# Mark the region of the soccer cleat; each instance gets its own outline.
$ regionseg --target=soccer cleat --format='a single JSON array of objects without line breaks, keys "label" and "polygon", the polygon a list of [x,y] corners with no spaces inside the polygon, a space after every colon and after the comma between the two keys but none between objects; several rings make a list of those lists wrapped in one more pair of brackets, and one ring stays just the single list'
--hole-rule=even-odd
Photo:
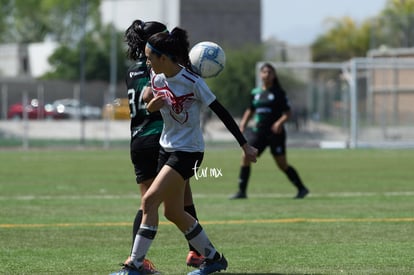
[{"label": "soccer cleat", "polygon": [[156,268],[154,264],[149,260],[148,259],[144,259],[143,264],[142,266],[144,271],[147,272],[144,274],[161,274]]},{"label": "soccer cleat", "polygon": [[247,197],[246,193],[241,191],[238,191],[238,192],[234,194],[234,195],[229,198],[230,199],[246,199]]},{"label": "soccer cleat", "polygon": [[298,191],[297,195],[293,198],[298,199],[302,199],[306,197],[308,195],[309,191],[307,188],[302,188]]},{"label": "soccer cleat", "polygon": [[144,271],[142,266],[138,268],[131,262],[130,262],[126,264],[120,264],[123,266],[122,269],[117,272],[112,273],[109,275],[144,275],[146,274]]},{"label": "soccer cleat", "polygon": [[186,261],[187,266],[189,266],[197,268],[204,262],[205,257],[196,253],[195,251],[189,251]]},{"label": "soccer cleat", "polygon": [[125,263],[121,264],[123,266],[121,270],[117,272],[112,273],[109,275],[139,275],[156,274],[160,274],[160,272],[156,270],[155,266],[150,260],[146,259],[144,259],[143,265],[138,268],[130,261],[127,260]]},{"label": "soccer cleat", "polygon": [[193,271],[188,273],[187,275],[204,275],[211,274],[216,272],[220,272],[222,270],[226,270],[228,265],[227,261],[223,255],[221,255],[220,259],[216,260],[205,259],[205,260],[199,269]]}]

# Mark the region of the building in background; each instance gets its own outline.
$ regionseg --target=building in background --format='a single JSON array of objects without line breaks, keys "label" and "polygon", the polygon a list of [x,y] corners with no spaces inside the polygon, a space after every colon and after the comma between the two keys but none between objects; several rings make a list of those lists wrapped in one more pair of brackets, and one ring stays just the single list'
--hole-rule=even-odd
[{"label": "building in background", "polygon": [[140,19],[146,21],[159,21],[164,23],[169,28],[179,25],[180,19],[180,0],[101,0],[101,14],[103,23],[105,24],[113,22],[117,29],[124,30],[136,19]]},{"label": "building in background", "polygon": [[180,25],[189,32],[190,42],[193,44],[203,41],[213,41],[220,44],[223,48],[227,47],[238,48],[247,44],[261,44],[261,1],[253,0],[181,0],[180,13]]},{"label": "building in background", "polygon": [[[414,121],[413,113],[414,95],[414,48],[391,48],[381,47],[377,49],[370,50],[367,54],[368,60],[372,61],[372,68],[368,70],[367,85],[367,91],[366,100],[367,104],[366,108],[371,115],[370,119],[370,123],[379,123],[396,125],[403,124],[407,124],[412,125]],[[375,66],[374,61],[382,60],[382,65]]]},{"label": "building in background", "polygon": [[114,22],[116,27],[121,30],[125,30],[130,25],[134,19],[140,19],[146,21],[159,21],[165,23],[169,29],[179,26],[187,30],[189,34],[190,42],[192,45],[204,40],[214,41],[222,46],[239,47],[245,44],[261,44],[261,1],[255,0],[148,0],[119,0],[115,1],[111,0],[103,0],[101,8],[102,18],[105,23]]},{"label": "building in background", "polygon": [[12,44],[0,44],[0,77],[28,77],[32,74],[30,74],[28,55],[28,50],[26,45]]},{"label": "building in background", "polygon": [[0,44],[0,78],[7,78],[9,77],[22,79],[23,78],[35,78],[39,77],[51,69],[48,60],[49,57],[54,51],[58,47],[58,43],[47,41],[49,42],[44,42],[25,44]]}]

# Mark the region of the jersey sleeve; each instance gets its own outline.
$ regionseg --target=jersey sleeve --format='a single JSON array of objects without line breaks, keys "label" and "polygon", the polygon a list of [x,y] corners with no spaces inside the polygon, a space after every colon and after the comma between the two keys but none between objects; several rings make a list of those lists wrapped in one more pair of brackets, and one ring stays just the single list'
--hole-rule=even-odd
[{"label": "jersey sleeve", "polygon": [[281,109],[283,112],[287,112],[291,110],[291,108],[288,97],[287,96],[285,91],[283,90],[280,91],[282,101],[281,108]]},{"label": "jersey sleeve", "polygon": [[197,82],[195,84],[195,89],[196,97],[204,104],[202,105],[209,106],[215,99],[216,101],[216,97],[202,78],[199,78]]}]

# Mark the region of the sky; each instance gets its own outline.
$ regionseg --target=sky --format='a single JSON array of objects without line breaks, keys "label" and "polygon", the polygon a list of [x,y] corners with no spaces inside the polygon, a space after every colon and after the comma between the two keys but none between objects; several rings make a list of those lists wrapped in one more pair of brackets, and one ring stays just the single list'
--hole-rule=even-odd
[{"label": "sky", "polygon": [[262,39],[265,40],[271,37],[281,40],[293,45],[301,45],[310,44],[316,39],[318,35],[323,33],[329,28],[326,22],[328,17],[340,18],[346,16],[353,18],[356,22],[361,22],[371,17],[378,15],[385,7],[387,0],[262,0]]},{"label": "sky", "polygon": [[[322,33],[328,29],[326,19],[331,17],[338,18],[348,16],[359,22],[378,15],[385,7],[387,0],[262,0],[262,41],[272,37],[292,45],[309,45]],[[139,18],[146,20],[162,20],[158,17],[168,16],[175,13],[166,14],[165,11],[170,9],[163,8],[159,9],[161,13],[149,13],[144,9],[140,8],[144,1],[130,0],[103,0],[103,4],[102,9],[104,22],[115,18],[116,24],[119,29],[126,29],[134,19]],[[164,4],[168,1],[169,5],[176,5],[180,0],[161,0],[157,2],[155,1],[148,2],[154,6],[150,8],[156,12],[157,6]],[[168,19],[173,22],[178,19],[172,17]]]}]

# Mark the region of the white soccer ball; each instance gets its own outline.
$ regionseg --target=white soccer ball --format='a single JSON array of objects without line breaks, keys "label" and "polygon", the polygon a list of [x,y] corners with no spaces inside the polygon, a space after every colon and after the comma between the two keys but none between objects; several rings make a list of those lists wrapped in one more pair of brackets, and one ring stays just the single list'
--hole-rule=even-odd
[{"label": "white soccer ball", "polygon": [[215,77],[224,69],[226,58],[225,53],[221,47],[217,44],[213,42],[208,41],[204,41],[197,44],[193,46],[189,53],[190,60],[193,70],[203,78]]}]

